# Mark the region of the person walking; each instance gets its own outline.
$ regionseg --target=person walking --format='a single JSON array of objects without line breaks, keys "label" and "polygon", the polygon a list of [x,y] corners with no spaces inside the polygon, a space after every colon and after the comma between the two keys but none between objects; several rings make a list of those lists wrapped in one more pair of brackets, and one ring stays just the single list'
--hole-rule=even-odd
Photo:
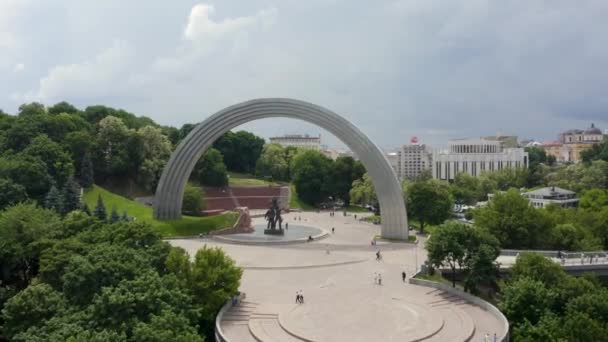
[{"label": "person walking", "polygon": [[382,285],[382,278],[380,272],[378,275],[378,285]]},{"label": "person walking", "polygon": [[304,299],[303,292],[304,291],[300,290],[300,304],[304,304]]},{"label": "person walking", "polygon": [[377,284],[378,282],[378,275],[375,271],[374,273],[374,284]]},{"label": "person walking", "polygon": [[489,339],[489,335],[486,333],[484,337],[484,342],[490,342]]},{"label": "person walking", "polygon": [[335,232],[335,227],[332,227],[332,234],[336,233]]},{"label": "person walking", "polygon": [[405,282],[406,278],[406,272],[404,271],[402,271],[402,281]]},{"label": "person walking", "polygon": [[285,229],[288,230],[288,222],[286,222],[285,225]]},{"label": "person walking", "polygon": [[300,291],[296,292],[296,303],[299,304],[300,302],[300,296],[299,292]]}]

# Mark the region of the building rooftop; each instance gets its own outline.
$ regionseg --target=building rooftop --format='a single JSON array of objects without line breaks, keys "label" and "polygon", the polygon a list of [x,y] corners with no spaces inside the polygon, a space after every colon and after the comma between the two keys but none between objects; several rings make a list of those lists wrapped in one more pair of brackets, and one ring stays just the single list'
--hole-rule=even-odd
[{"label": "building rooftop", "polygon": [[575,192],[565,189],[557,187],[545,187],[536,190],[530,191],[525,193],[525,195],[533,195],[546,197],[550,197],[558,195],[573,195],[576,193]]}]

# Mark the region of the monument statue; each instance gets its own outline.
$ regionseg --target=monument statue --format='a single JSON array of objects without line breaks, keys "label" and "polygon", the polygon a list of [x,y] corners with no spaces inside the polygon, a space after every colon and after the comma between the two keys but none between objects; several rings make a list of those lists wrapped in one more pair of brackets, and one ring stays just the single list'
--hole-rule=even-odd
[{"label": "monument statue", "polygon": [[[283,235],[284,231],[282,227],[282,223],[281,210],[278,204],[277,198],[273,198],[271,202],[271,207],[267,211],[263,217],[268,221],[266,229],[264,230],[264,234],[277,235]],[[278,222],[278,228],[276,227]]]}]

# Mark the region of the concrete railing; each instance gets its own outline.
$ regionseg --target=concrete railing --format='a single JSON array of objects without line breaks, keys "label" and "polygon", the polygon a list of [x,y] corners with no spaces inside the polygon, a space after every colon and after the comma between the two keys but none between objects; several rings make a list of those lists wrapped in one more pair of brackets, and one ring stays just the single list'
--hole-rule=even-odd
[{"label": "concrete railing", "polygon": [[502,332],[496,332],[497,336],[497,341],[505,342],[509,342],[509,325],[508,321],[502,312],[492,304],[480,298],[450,286],[451,285],[415,278],[410,278],[409,283],[411,284],[439,289],[462,298],[467,301],[480,307],[494,316],[501,322],[502,328]]},{"label": "concrete railing", "polygon": [[221,322],[226,311],[228,311],[233,305],[233,299],[231,298],[226,302],[220,310],[217,316],[216,315],[215,326],[215,341],[218,342],[230,342],[225,336],[223,331],[221,327]]},{"label": "concrete railing", "polygon": [[588,257],[592,255],[597,256],[604,256],[608,255],[608,251],[568,251],[546,250],[523,250],[507,249],[503,249],[499,252],[501,256],[515,256],[520,255],[524,253],[536,253],[542,255],[546,257],[554,258],[558,258],[559,253],[566,258],[578,258],[582,254]]}]

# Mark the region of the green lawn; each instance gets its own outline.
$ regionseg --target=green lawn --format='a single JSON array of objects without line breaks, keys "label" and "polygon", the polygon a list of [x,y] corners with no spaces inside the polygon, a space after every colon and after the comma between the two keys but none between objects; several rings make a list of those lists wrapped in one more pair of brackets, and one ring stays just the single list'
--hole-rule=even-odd
[{"label": "green lawn", "polygon": [[129,216],[134,217],[139,221],[148,222],[152,227],[160,232],[164,237],[181,236],[190,236],[232,226],[239,215],[233,212],[207,217],[200,217],[184,216],[180,219],[176,220],[158,220],[153,218],[152,212],[152,208],[110,192],[98,186],[95,185],[91,188],[86,190],[84,194],[84,199],[92,212],[97,204],[98,195],[101,195],[107,211],[109,215],[114,205],[121,216],[124,210]]},{"label": "green lawn", "polygon": [[[382,240],[394,242],[406,242],[402,240],[393,239],[390,239],[382,238],[381,235],[375,235],[374,238],[374,240]],[[410,243],[415,243],[417,239],[416,235],[408,235],[408,239],[407,242]]]},{"label": "green lawn", "polygon": [[232,172],[228,172],[229,177],[228,178],[228,185],[233,186],[239,187],[258,186],[279,186],[282,184],[275,182],[270,182],[262,179],[256,178],[252,175],[247,174],[243,173]]},{"label": "green lawn", "polygon": [[355,212],[355,213],[359,212],[363,212],[365,213],[370,212],[370,211],[362,206],[355,205],[351,205],[347,207],[347,211],[350,212]]},{"label": "green lawn", "polygon": [[289,205],[291,209],[300,209],[306,211],[314,210],[315,208],[311,205],[304,202],[299,199],[294,185],[292,183],[290,186],[290,190],[291,195],[289,201]]}]

